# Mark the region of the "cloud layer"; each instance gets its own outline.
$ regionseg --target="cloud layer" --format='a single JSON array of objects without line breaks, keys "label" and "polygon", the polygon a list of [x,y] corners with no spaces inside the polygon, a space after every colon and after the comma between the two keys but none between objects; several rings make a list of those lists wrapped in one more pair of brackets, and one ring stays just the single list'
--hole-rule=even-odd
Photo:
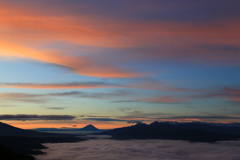
[{"label": "cloud layer", "polygon": [[48,144],[45,146],[49,147],[46,151],[48,155],[43,155],[37,156],[37,160],[64,160],[68,159],[77,160],[120,160],[126,159],[127,160],[160,160],[164,159],[169,160],[202,160],[206,159],[217,160],[221,160],[240,159],[239,152],[239,148],[240,142],[238,141],[221,142],[216,144],[202,143],[191,143],[183,141],[163,140],[131,140],[127,141],[107,140],[89,140],[84,142],[74,143]]},{"label": "cloud layer", "polygon": [[[228,1],[209,2],[205,0],[198,2],[190,2],[186,0],[182,2],[175,1],[171,2],[167,2],[163,0],[157,1],[139,1],[138,4],[126,1],[105,1],[102,3],[92,0],[92,3],[81,1],[77,2],[73,0],[66,2],[53,1],[49,2],[41,1],[33,3],[29,0],[22,2],[12,0],[11,2],[0,1],[0,32],[1,36],[0,41],[1,44],[0,55],[8,57],[17,57],[31,59],[56,65],[63,66],[73,73],[87,76],[119,78],[129,78],[146,76],[146,74],[123,67],[115,63],[121,61],[130,61],[135,63],[139,60],[143,61],[156,59],[160,60],[184,62],[195,62],[208,63],[215,62],[226,65],[238,64],[240,57],[238,53],[240,48],[239,43],[240,35],[239,30],[240,26],[238,5],[239,1],[234,0]],[[68,49],[67,52],[56,47],[51,48],[45,47],[46,43],[55,44],[60,42],[66,44],[85,46],[92,48],[87,51],[91,56],[82,55],[83,50],[74,50]],[[104,48],[113,49],[120,49],[109,54],[103,54],[98,51]],[[222,10],[226,11],[223,16]],[[68,54],[73,52],[76,54]]]},{"label": "cloud layer", "polygon": [[122,85],[113,84],[106,82],[70,82],[68,83],[0,83],[0,87],[5,88],[21,88],[38,89],[74,89],[72,88],[79,89],[83,89],[100,88],[108,88],[115,87],[119,87]]},{"label": "cloud layer", "polygon": [[40,115],[32,114],[34,115],[26,114],[11,115],[7,115],[7,114],[5,115],[0,115],[0,120],[21,121],[27,121],[31,120],[29,121],[42,120],[72,120],[77,117],[74,116],[68,115]]}]

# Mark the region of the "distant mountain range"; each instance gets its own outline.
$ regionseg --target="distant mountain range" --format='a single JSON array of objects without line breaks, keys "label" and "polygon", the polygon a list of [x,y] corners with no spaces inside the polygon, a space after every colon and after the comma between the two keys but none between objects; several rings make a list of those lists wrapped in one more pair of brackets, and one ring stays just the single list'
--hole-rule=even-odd
[{"label": "distant mountain range", "polygon": [[94,132],[103,131],[97,128],[91,124],[88,125],[82,128],[40,128],[32,129],[30,130],[37,131],[46,131],[44,132],[51,131],[85,131]]},{"label": "distant mountain range", "polygon": [[26,130],[14,127],[10,125],[0,122],[0,159],[10,159],[11,155],[14,155],[16,157],[22,157],[22,160],[32,160],[35,158],[30,155],[42,154],[43,152],[37,150],[47,148],[41,143],[53,143],[72,142],[76,142],[86,140],[73,135],[61,134],[45,133],[36,131],[36,130],[45,131],[88,131],[97,133],[103,135],[111,135],[113,139],[119,139],[123,140],[132,139],[160,139],[181,140],[185,140],[193,142],[214,142],[224,140],[240,140],[240,124],[238,123],[225,124],[219,123],[214,123],[192,122],[187,123],[169,122],[154,122],[148,125],[149,124],[140,123],[132,126],[126,127],[105,131],[100,130],[90,124],[82,128],[64,128],[60,129],[54,128],[40,128],[33,130]]},{"label": "distant mountain range", "polygon": [[195,122],[184,123],[172,122],[154,122],[149,125],[142,123],[137,124],[133,126],[114,129],[113,130],[105,131],[99,134],[107,135],[111,135],[113,139],[160,139],[181,140],[185,140],[195,142],[214,142],[222,140],[236,140],[240,139],[240,124],[222,124]]}]

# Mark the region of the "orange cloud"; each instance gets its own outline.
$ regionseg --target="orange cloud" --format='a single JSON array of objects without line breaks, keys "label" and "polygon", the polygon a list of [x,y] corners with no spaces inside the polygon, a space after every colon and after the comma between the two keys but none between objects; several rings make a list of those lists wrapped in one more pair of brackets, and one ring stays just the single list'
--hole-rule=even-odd
[{"label": "orange cloud", "polygon": [[81,56],[73,56],[67,55],[54,51],[50,51],[38,49],[31,45],[38,43],[43,44],[50,41],[64,41],[83,45],[100,46],[114,46],[114,40],[108,31],[99,31],[97,26],[94,26],[88,17],[76,17],[48,16],[42,15],[32,10],[17,7],[16,11],[14,6],[3,6],[0,7],[0,26],[4,32],[1,32],[0,45],[1,43],[0,54],[2,56],[8,56],[32,59],[44,62],[56,64],[71,68],[74,73],[89,76],[115,78],[127,78],[144,76],[144,74],[136,73],[122,69],[122,68],[109,65],[104,62],[99,62],[99,59],[91,57]]},{"label": "orange cloud", "polygon": [[132,84],[127,86],[127,88],[134,88],[143,89],[154,90],[165,91],[182,92],[207,92],[210,90],[198,89],[191,89],[178,87],[167,85],[169,84],[165,84],[157,81],[147,81],[145,82]]},{"label": "orange cloud", "polygon": [[[29,9],[29,8],[3,4],[0,7],[0,15],[2,15],[0,19],[0,26],[6,31],[1,33],[9,39],[21,41],[30,43],[32,41],[62,41],[84,45],[92,46],[105,47],[128,47],[132,46],[132,43],[129,43],[132,38],[128,37],[124,37],[123,32],[119,31],[115,32],[123,26],[118,23],[107,20],[106,18],[100,17],[96,15],[92,16],[84,14],[80,15],[70,16],[65,15],[65,16],[58,15],[52,11],[53,15],[46,15],[40,11]],[[14,34],[14,37],[8,35],[10,33]],[[60,8],[55,8],[56,11]]]},{"label": "orange cloud", "polygon": [[229,97],[229,99],[236,102],[240,102],[240,96],[236,97]]},{"label": "orange cloud", "polygon": [[226,88],[223,90],[232,94],[239,94],[240,96],[240,90],[238,89],[228,88]]},{"label": "orange cloud", "polygon": [[[60,9],[64,13],[64,8],[51,8],[51,11],[46,10],[52,14],[47,15],[40,9],[32,9],[17,5],[2,3],[0,9],[1,18],[0,19],[0,25],[8,31],[13,31],[13,33],[19,33],[18,31],[23,32],[22,36],[30,34],[30,36],[36,34],[40,40],[45,37],[45,40],[59,40],[91,46],[111,47],[129,47],[147,45],[159,45],[159,43],[170,43],[175,47],[180,45],[183,50],[186,46],[190,47],[192,43],[187,45],[189,42],[198,41],[206,41],[214,43],[233,43],[239,45],[240,34],[238,28],[240,27],[240,23],[234,19],[219,21],[205,25],[201,25],[192,23],[186,23],[162,21],[144,23],[140,21],[136,22],[125,20],[118,21],[113,19],[111,19],[95,14],[92,15],[84,13],[75,15],[69,15],[59,16],[58,13]],[[186,42],[178,40],[184,38]],[[34,40],[33,37],[29,41]],[[24,41],[28,39],[20,39]]]},{"label": "orange cloud", "polygon": [[[40,9],[32,9],[25,7],[23,3],[18,5],[0,2],[0,45],[0,56],[9,56],[32,59],[44,62],[56,64],[71,68],[74,73],[88,76],[116,78],[128,78],[144,76],[146,74],[137,73],[122,69],[122,68],[107,64],[107,60],[104,62],[93,56],[86,57],[81,55],[75,56],[66,55],[57,51],[49,51],[46,49],[38,49],[47,44],[60,41],[68,43],[76,44],[99,47],[113,48],[146,47],[153,46],[157,47],[155,51],[148,51],[132,55],[120,56],[125,60],[129,59],[137,61],[139,59],[145,59],[150,57],[155,58],[160,58],[164,60],[177,60],[204,61],[208,60],[213,61],[234,61],[238,62],[240,59],[240,55],[235,52],[207,49],[197,45],[204,43],[208,43],[211,45],[225,44],[239,46],[240,35],[239,31],[240,25],[239,21],[232,19],[219,21],[203,25],[188,23],[161,21],[150,21],[147,23],[139,21],[121,20],[110,19],[96,14],[88,14],[84,13],[73,15],[64,14],[58,16],[59,10],[68,12],[62,8],[57,8],[46,9],[47,14]],[[178,55],[184,53],[181,57]]]},{"label": "orange cloud", "polygon": [[26,47],[12,43],[9,43],[0,39],[0,44],[2,45],[0,49],[0,55],[3,56],[13,56],[21,58],[27,58],[36,60],[49,63],[56,64],[70,68],[74,73],[82,75],[98,77],[115,78],[124,78],[139,77],[144,76],[144,74],[131,72],[125,70],[120,68],[102,63],[88,57],[80,56],[76,56],[66,55],[58,53],[44,51],[40,51],[35,49]]},{"label": "orange cloud", "polygon": [[223,91],[225,94],[219,96],[221,96],[228,99],[229,100],[236,102],[240,102],[240,90],[237,88],[231,88],[227,87],[223,89]]}]

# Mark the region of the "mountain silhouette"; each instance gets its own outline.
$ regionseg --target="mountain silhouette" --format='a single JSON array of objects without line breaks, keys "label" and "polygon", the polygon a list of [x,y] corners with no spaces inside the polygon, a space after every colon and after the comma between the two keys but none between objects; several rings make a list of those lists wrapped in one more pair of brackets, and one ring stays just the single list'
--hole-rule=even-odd
[{"label": "mountain silhouette", "polygon": [[80,129],[76,129],[79,131],[100,131],[100,130],[91,124],[88,125]]},{"label": "mountain silhouette", "polygon": [[102,132],[99,134],[107,135],[111,135],[113,139],[160,139],[181,140],[185,140],[193,142],[214,142],[222,140],[236,140],[240,139],[240,125],[233,125],[209,123],[195,122],[184,123],[174,122],[154,122],[148,125],[146,124],[137,124],[133,126],[125,127]]},{"label": "mountain silhouette", "polygon": [[34,137],[67,137],[70,135],[64,134],[47,133],[45,133],[32,130],[21,129],[10,125],[5,123],[0,122],[0,136],[17,136]]},{"label": "mountain silhouette", "polygon": [[[36,159],[33,157],[29,155],[34,155],[43,154],[43,152],[38,150],[47,148],[41,143],[51,143],[78,142],[86,139],[66,134],[44,133],[30,130],[26,130],[22,129],[0,122],[0,153],[3,152],[7,154],[0,155],[0,160],[8,160],[12,159],[21,160],[21,158],[12,158],[10,157],[12,151],[16,156],[17,157],[18,155],[24,159],[22,160],[28,160]],[[9,157],[7,158],[4,157]]]},{"label": "mountain silhouette", "polygon": [[0,136],[42,136],[47,134],[43,133],[42,133],[35,131],[26,130],[15,127],[12,126],[4,123],[0,122]]}]

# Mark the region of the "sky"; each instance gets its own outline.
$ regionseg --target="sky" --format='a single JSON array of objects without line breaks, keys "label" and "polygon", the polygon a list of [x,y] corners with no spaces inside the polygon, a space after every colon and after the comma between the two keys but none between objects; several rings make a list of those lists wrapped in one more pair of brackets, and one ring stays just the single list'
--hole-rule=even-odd
[{"label": "sky", "polygon": [[199,1],[187,0],[90,0],[86,1],[82,0],[0,0],[0,121],[22,128],[75,127],[82,127],[88,124],[92,124],[101,129],[114,128],[132,125],[137,122],[150,123],[154,121],[172,121],[187,122],[196,121],[222,123],[240,122],[240,19],[239,0],[203,0]]}]

